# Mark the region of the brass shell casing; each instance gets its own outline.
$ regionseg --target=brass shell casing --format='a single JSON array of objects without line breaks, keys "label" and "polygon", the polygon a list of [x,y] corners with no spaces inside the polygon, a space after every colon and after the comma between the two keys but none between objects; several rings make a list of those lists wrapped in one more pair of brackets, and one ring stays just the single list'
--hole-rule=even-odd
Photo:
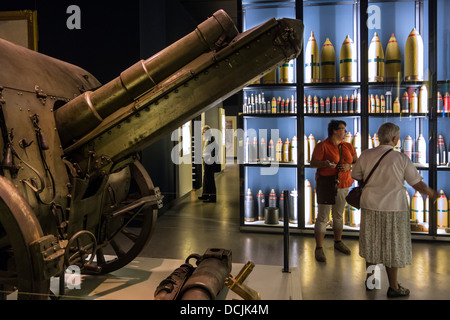
[{"label": "brass shell casing", "polygon": [[273,70],[265,75],[262,79],[262,82],[265,84],[276,84],[277,82],[277,73],[275,68],[274,70]]},{"label": "brass shell casing", "polygon": [[294,61],[292,60],[282,64],[280,67],[280,83],[294,83]]},{"label": "brass shell casing", "polygon": [[320,67],[320,82],[336,82],[336,68],[335,61],[336,59],[335,50],[329,38],[327,38],[322,47],[320,59],[321,60]]},{"label": "brass shell casing", "polygon": [[318,46],[314,34],[311,30],[311,34],[306,47],[305,54],[305,83],[316,83],[320,82],[320,59]]},{"label": "brass shell casing", "polygon": [[423,51],[423,40],[420,34],[419,34],[414,27],[407,39],[405,47],[405,81],[423,81],[424,58]]},{"label": "brass shell casing", "polygon": [[400,104],[398,96],[394,101],[393,104],[393,113],[400,113]]},{"label": "brass shell casing", "polygon": [[340,56],[340,82],[357,82],[357,66],[356,49],[352,40],[348,34],[341,47]]},{"label": "brass shell casing", "polygon": [[397,41],[393,33],[392,34],[386,47],[385,62],[385,81],[396,81],[402,77],[401,72],[401,54],[399,46]]},{"label": "brass shell casing", "polygon": [[428,113],[428,93],[426,85],[422,85],[420,88],[419,93],[419,99],[418,97],[419,103],[419,113]]},{"label": "brass shell casing", "polygon": [[423,199],[421,195],[417,190],[416,192],[411,200],[411,214],[410,219],[413,220],[418,220],[419,224],[420,223],[426,222],[424,220],[424,203]]},{"label": "brass shell casing", "polygon": [[376,32],[375,32],[370,44],[369,49],[368,56],[369,78],[369,82],[377,82],[384,81],[385,62],[384,57],[384,53],[382,45],[378,36]]},{"label": "brass shell casing", "polygon": [[290,156],[289,158],[290,148],[290,143],[289,138],[287,138],[282,147],[282,161],[285,162],[290,162]]},{"label": "brass shell casing", "polygon": [[436,206],[437,206],[437,225],[438,229],[444,229],[448,227],[448,200],[443,190],[440,190],[439,193],[440,193],[440,197],[438,198]]}]

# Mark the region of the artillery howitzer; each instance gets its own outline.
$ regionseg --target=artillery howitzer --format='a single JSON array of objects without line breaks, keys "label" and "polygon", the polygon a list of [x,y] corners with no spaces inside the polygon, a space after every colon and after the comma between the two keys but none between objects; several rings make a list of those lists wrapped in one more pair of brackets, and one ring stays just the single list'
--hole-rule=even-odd
[{"label": "artillery howitzer", "polygon": [[121,73],[119,77],[102,86],[93,76],[81,68],[49,57],[0,39],[0,148],[3,152],[0,180],[0,290],[4,293],[17,290],[19,298],[48,298],[50,277],[62,275],[68,266],[77,265],[83,270],[98,273],[106,273],[119,269],[134,259],[149,240],[156,221],[162,197],[138,159],[137,153],[160,138],[236,92],[257,78],[299,55],[302,46],[303,28],[301,21],[289,19],[271,20],[240,35],[226,12],[220,10],[204,22],[194,31],[147,60],[143,60]]}]

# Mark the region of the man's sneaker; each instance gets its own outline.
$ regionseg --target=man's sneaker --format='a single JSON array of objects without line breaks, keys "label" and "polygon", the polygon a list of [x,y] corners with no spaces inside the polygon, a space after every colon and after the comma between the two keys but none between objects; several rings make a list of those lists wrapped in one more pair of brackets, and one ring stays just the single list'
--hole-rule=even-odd
[{"label": "man's sneaker", "polygon": [[404,296],[408,296],[410,294],[410,290],[400,286],[400,284],[398,284],[398,289],[396,290],[390,287],[389,288],[387,292],[387,296],[390,298],[400,297]]},{"label": "man's sneaker", "polygon": [[322,247],[318,248],[316,248],[315,253],[315,259],[320,262],[326,262],[326,258]]},{"label": "man's sneaker", "polygon": [[341,241],[339,241],[334,243],[334,248],[339,251],[347,255],[349,255],[351,254],[351,250]]}]

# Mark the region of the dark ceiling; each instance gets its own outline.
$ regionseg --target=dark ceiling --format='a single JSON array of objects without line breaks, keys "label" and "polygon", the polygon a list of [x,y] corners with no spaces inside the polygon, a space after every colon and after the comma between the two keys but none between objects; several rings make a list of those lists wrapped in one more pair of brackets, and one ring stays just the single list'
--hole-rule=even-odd
[{"label": "dark ceiling", "polygon": [[178,0],[183,6],[197,22],[201,22],[208,18],[211,14],[220,9],[224,9],[233,20],[236,25],[237,25],[238,14],[237,13],[238,10],[237,5],[237,0],[219,0],[215,1],[211,0]]}]

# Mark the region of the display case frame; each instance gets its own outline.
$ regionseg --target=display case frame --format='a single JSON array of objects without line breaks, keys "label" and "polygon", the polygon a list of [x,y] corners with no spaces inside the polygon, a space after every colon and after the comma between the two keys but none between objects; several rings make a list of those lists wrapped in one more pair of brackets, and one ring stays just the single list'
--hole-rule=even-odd
[{"label": "display case frame", "polygon": [[[282,232],[283,222],[281,209],[278,223],[274,224],[266,224],[267,220],[248,221],[245,217],[245,194],[248,188],[248,183],[251,183],[252,177],[248,177],[248,172],[257,172],[263,170],[269,170],[272,166],[271,162],[260,163],[260,162],[244,162],[239,165],[240,187],[240,229],[244,231]],[[253,27],[257,24],[248,21],[247,16],[248,10],[260,10],[263,12],[262,17],[266,13],[270,15],[271,10],[274,10],[274,15],[265,17],[268,19],[273,17],[278,18],[298,18],[298,9],[300,1],[254,1],[250,0],[248,1],[239,1],[239,11],[241,12],[239,29],[243,31]],[[269,122],[288,124],[289,129],[287,134],[285,128],[281,128],[280,137],[284,141],[287,137],[289,140],[294,136],[298,136],[298,112],[276,113],[247,113],[243,110],[239,113],[238,120],[239,128],[247,129],[247,123],[255,124],[256,130],[270,128]],[[252,187],[252,193],[255,204],[255,210],[257,206],[256,202],[258,190],[263,188],[265,195],[265,201],[268,202],[270,190],[269,184],[274,183],[279,180],[278,176],[282,176],[289,181],[288,185],[281,182],[277,185],[272,187],[277,190],[275,191],[278,199],[284,189],[294,189],[298,190],[298,168],[297,163],[276,162],[275,167],[279,169],[275,175],[266,177],[266,184],[262,183],[262,177],[255,179],[261,183],[255,191]],[[258,80],[259,83],[250,85],[242,91],[239,97],[240,105],[244,105],[244,99],[251,94],[249,92],[270,94],[270,99],[274,96],[282,96],[284,91],[286,93],[283,99],[289,97],[294,96],[297,101],[298,82],[297,84],[298,75],[296,71],[293,75],[293,80],[288,83],[280,83],[280,68],[275,75],[277,78],[276,83],[268,84]],[[298,229],[298,225],[297,221],[291,221],[290,225],[292,229]],[[285,12],[289,11],[288,15],[277,16],[276,10],[280,10]],[[259,23],[265,22],[263,17]],[[293,70],[299,70],[295,65]],[[247,145],[243,141],[241,145]],[[258,127],[258,122],[262,127]],[[299,203],[299,198],[295,203]]]},{"label": "display case frame", "polygon": [[[297,165],[298,205],[298,212],[299,220],[298,225],[291,227],[291,233],[313,233],[313,229],[307,227],[304,220],[305,216],[304,201],[305,188],[303,182],[308,175],[309,165],[304,163],[305,155],[303,137],[309,121],[314,118],[322,122],[332,118],[342,118],[358,124],[362,136],[361,145],[362,150],[368,149],[368,136],[375,128],[380,123],[388,121],[403,121],[402,126],[407,123],[403,130],[413,132],[415,140],[419,132],[423,133],[428,143],[427,150],[427,165],[416,165],[427,184],[434,189],[447,188],[447,180],[450,181],[450,167],[437,164],[436,155],[439,129],[450,126],[450,112],[442,114],[437,112],[437,92],[449,88],[450,80],[450,67],[446,68],[444,72],[438,72],[440,63],[445,63],[447,58],[438,55],[438,47],[442,48],[447,33],[439,33],[438,26],[444,23],[442,13],[439,16],[439,7],[449,5],[441,0],[409,0],[387,1],[383,0],[327,1],[311,0],[313,1],[290,1],[291,4],[295,3],[296,18],[303,20],[304,12],[313,6],[325,6],[345,4],[351,4],[353,8],[352,17],[354,32],[357,36],[358,81],[348,84],[338,83],[305,83],[303,63],[309,28],[305,25],[304,45],[301,55],[297,58],[296,79],[296,85],[297,101],[301,101],[309,92],[355,88],[359,91],[361,97],[370,97],[371,93],[389,88],[398,88],[402,91],[412,87],[417,91],[424,83],[428,89],[428,113],[388,114],[376,114],[370,112],[368,99],[360,99],[360,112],[352,114],[308,114],[298,102],[297,116],[298,160]],[[370,41],[372,34],[367,23],[369,19],[369,6],[375,5],[388,6],[387,2],[398,2],[402,6],[414,7],[414,25],[427,38],[425,79],[421,81],[396,81],[370,82],[368,66]],[[443,232],[437,228],[437,208],[433,205],[429,206],[429,229],[425,232],[412,232],[413,239],[438,240],[450,240],[450,233]],[[282,228],[267,228],[245,225],[243,218],[244,191],[241,187],[241,231],[283,232]],[[245,181],[244,166],[240,166],[241,186]],[[359,235],[358,230],[344,230],[345,235]],[[243,127],[244,116],[240,114],[240,127]],[[275,3],[287,1],[263,1]],[[447,151],[450,156],[450,145]],[[254,4],[259,1],[250,1]]]}]

